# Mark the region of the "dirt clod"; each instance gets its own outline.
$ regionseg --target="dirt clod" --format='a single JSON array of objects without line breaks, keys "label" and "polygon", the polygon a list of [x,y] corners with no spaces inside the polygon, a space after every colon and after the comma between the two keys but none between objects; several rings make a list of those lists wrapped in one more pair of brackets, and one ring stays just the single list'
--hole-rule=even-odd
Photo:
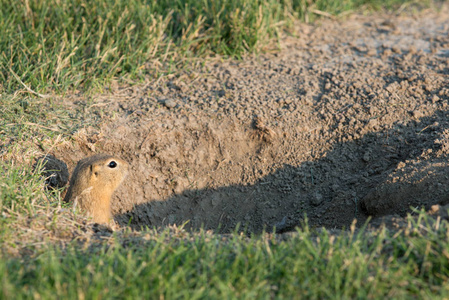
[{"label": "dirt clod", "polygon": [[254,120],[254,127],[256,131],[252,136],[258,138],[258,139],[263,141],[269,143],[273,142],[277,135],[275,131],[265,125],[261,117],[256,116]]}]

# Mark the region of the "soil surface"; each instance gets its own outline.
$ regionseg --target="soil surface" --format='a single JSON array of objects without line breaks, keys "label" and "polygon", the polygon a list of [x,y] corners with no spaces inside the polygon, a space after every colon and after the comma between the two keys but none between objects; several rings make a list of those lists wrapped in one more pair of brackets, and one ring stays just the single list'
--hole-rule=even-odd
[{"label": "soil surface", "polygon": [[368,16],[355,15],[345,20],[322,20],[313,25],[299,24],[293,34],[282,38],[281,51],[237,60],[208,60],[203,66],[139,86],[127,87],[112,84],[103,94],[94,97],[87,102],[83,96],[64,99],[69,105],[103,120],[100,130],[88,127],[74,134],[74,143],[59,146],[52,154],[66,162],[71,172],[78,160],[86,156],[102,152],[120,156],[131,164],[130,174],[114,195],[113,212],[118,225],[137,228],[187,223],[186,228],[204,228],[226,233],[239,226],[253,232],[269,230],[287,231],[302,223],[306,214],[311,226],[323,226],[330,229],[348,228],[355,217],[361,225],[370,216],[376,218],[388,215],[404,216],[414,208],[430,209],[433,204],[449,204],[449,34],[449,10],[446,4],[441,11],[423,11],[415,15],[385,13]]}]

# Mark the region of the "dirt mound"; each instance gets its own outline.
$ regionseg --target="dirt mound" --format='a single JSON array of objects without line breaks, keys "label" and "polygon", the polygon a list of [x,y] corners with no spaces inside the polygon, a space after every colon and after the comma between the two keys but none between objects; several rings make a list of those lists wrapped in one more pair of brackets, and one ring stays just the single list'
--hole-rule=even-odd
[{"label": "dirt mound", "polygon": [[[287,230],[300,223],[306,213],[311,225],[332,228],[348,227],[356,217],[361,225],[368,215],[405,214],[411,207],[449,203],[447,174],[448,164],[449,37],[448,10],[445,6],[441,12],[422,12],[418,17],[396,16],[355,16],[345,22],[327,21],[317,25],[298,25],[297,38],[287,37],[282,42],[283,50],[279,53],[246,58],[242,61],[207,62],[204,67],[138,87],[122,88],[112,87],[107,94],[98,96],[86,110],[107,120],[98,132],[89,128],[75,135],[75,146],[58,148],[55,155],[66,160],[71,169],[78,159],[96,152],[105,152],[120,156],[131,164],[131,174],[115,195],[113,210],[118,223],[134,227],[187,223],[188,228],[205,227],[228,233],[239,224],[254,233],[275,226],[281,230]],[[72,105],[83,105],[83,101],[74,99]]]}]

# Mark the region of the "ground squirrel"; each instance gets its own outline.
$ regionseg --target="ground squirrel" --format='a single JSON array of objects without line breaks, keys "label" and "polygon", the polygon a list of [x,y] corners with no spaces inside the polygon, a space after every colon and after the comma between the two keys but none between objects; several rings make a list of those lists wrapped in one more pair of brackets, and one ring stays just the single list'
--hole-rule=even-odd
[{"label": "ground squirrel", "polygon": [[66,195],[64,201],[69,202],[73,202],[74,206],[79,208],[93,218],[93,221],[97,223],[109,223],[111,220],[111,197],[113,193],[118,187],[128,173],[128,163],[116,157],[104,154],[100,154],[85,158],[79,161],[74,170],[70,181],[70,185]]}]

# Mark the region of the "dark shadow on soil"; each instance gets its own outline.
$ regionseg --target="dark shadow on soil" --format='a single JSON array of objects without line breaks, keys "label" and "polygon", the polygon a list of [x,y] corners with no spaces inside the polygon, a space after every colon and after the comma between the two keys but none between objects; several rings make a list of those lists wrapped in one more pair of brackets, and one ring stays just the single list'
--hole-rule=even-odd
[{"label": "dark shadow on soil", "polygon": [[185,228],[196,229],[202,227],[224,233],[232,231],[240,224],[240,228],[245,228],[250,232],[271,231],[274,225],[280,231],[290,231],[301,222],[306,214],[311,226],[323,226],[327,228],[348,228],[355,217],[359,224],[363,224],[367,217],[397,214],[403,216],[410,211],[410,207],[423,207],[427,209],[434,204],[449,204],[448,163],[449,137],[445,131],[449,126],[449,111],[439,111],[434,116],[421,118],[418,122],[412,120],[406,125],[396,124],[391,130],[367,134],[359,139],[348,142],[335,144],[332,150],[318,160],[304,162],[299,168],[287,165],[273,173],[261,178],[256,184],[247,186],[237,185],[226,186],[215,189],[191,189],[163,201],[154,201],[136,206],[132,211],[114,217],[120,225],[129,225],[137,230],[143,227],[161,227],[171,224],[182,224],[188,221]]}]

